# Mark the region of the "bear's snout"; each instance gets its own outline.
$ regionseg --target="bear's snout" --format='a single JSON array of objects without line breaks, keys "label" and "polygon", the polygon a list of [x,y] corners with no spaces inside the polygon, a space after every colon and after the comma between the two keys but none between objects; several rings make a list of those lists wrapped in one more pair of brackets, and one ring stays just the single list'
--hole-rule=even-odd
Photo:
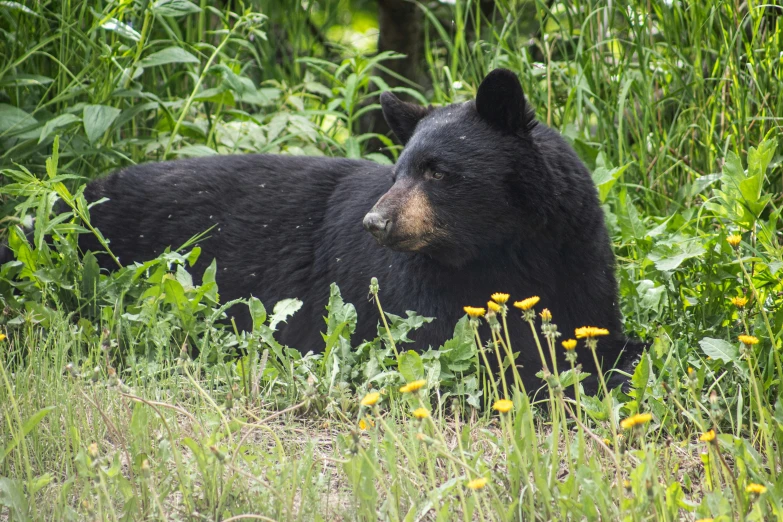
[{"label": "bear's snout", "polygon": [[381,243],[388,237],[391,226],[391,221],[376,211],[371,211],[363,218],[363,227],[369,232]]}]

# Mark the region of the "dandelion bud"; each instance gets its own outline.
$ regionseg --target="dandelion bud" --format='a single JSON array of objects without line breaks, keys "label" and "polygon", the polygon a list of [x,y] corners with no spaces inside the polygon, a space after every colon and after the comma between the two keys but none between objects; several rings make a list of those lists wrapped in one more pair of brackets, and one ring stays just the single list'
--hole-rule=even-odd
[{"label": "dandelion bud", "polygon": [[99,449],[97,443],[91,443],[88,447],[88,455],[93,459],[97,458],[99,455]]},{"label": "dandelion bud", "polygon": [[220,462],[224,462],[225,461],[227,457],[225,453],[221,451],[215,446],[213,445],[214,446],[210,446],[210,450]]}]

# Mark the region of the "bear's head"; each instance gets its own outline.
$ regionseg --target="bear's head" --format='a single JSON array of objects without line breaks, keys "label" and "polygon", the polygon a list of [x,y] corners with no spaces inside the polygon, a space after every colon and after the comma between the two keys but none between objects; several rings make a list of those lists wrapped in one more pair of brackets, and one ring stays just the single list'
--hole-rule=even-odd
[{"label": "bear's head", "polygon": [[548,202],[540,199],[546,198],[550,177],[547,165],[534,142],[533,135],[536,124],[534,112],[527,103],[516,74],[504,69],[496,69],[483,80],[474,101],[437,108],[420,106],[401,101],[389,91],[381,95],[382,110],[389,126],[405,147],[393,171],[394,184],[364,217],[363,226],[383,245],[398,251],[420,252],[447,264],[459,266],[498,246],[516,244],[531,236],[546,223]]}]

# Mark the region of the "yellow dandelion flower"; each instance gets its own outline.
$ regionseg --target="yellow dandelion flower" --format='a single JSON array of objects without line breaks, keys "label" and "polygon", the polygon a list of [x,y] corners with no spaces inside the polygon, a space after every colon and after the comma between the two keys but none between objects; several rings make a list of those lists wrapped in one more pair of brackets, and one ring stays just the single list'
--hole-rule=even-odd
[{"label": "yellow dandelion flower", "polygon": [[731,234],[733,235],[729,235],[726,239],[727,241],[731,246],[736,248],[740,243],[742,239],[741,235],[735,234]]},{"label": "yellow dandelion flower", "polygon": [[0,332],[0,342],[4,341],[7,337],[5,334],[1,334]]},{"label": "yellow dandelion flower", "polygon": [[699,438],[700,441],[705,442],[709,442],[707,443],[714,441],[716,437],[716,432],[712,429],[702,434]]},{"label": "yellow dandelion flower", "polygon": [[588,338],[592,338],[596,337],[609,335],[609,331],[607,329],[589,326],[579,328],[575,329],[575,336],[577,339]]},{"label": "yellow dandelion flower", "polygon": [[380,398],[380,393],[376,392],[371,392],[366,394],[362,400],[360,404],[363,406],[372,406],[376,404]]},{"label": "yellow dandelion flower", "polygon": [[748,346],[755,345],[759,343],[759,339],[754,336],[746,335],[739,335],[738,337],[739,341]]},{"label": "yellow dandelion flower", "polygon": [[499,293],[494,293],[491,295],[491,299],[497,303],[501,304],[505,304],[508,300],[510,297],[510,295],[506,293],[501,293],[497,292]]},{"label": "yellow dandelion flower", "polygon": [[694,522],[714,522],[714,519],[712,518],[700,518],[702,519],[698,519]]},{"label": "yellow dandelion flower", "polygon": [[413,411],[413,416],[417,418],[418,419],[424,419],[430,417],[430,414],[428,410],[422,407],[420,407]]},{"label": "yellow dandelion flower", "polygon": [[541,299],[537,296],[533,296],[514,303],[515,307],[525,311],[529,310],[537,304]]},{"label": "yellow dandelion flower", "polygon": [[577,343],[576,339],[569,339],[562,341],[562,343],[561,343],[563,347],[566,351],[571,351],[575,349],[577,345]]},{"label": "yellow dandelion flower", "polygon": [[486,312],[485,308],[477,307],[465,306],[464,311],[472,318],[478,318],[484,316]]},{"label": "yellow dandelion flower", "polygon": [[632,483],[628,480],[624,480],[623,483],[623,487],[628,490],[632,489]]},{"label": "yellow dandelion flower", "polygon": [[731,303],[738,308],[744,308],[748,302],[748,298],[744,297],[732,297],[730,300]]},{"label": "yellow dandelion flower", "polygon": [[541,317],[544,322],[550,322],[552,319],[552,315],[549,309],[545,308],[540,314]]},{"label": "yellow dandelion flower", "polygon": [[479,490],[485,487],[487,483],[487,478],[482,477],[471,480],[467,484],[467,488],[474,490]]},{"label": "yellow dandelion flower", "polygon": [[498,313],[502,310],[502,306],[499,304],[493,301],[488,301],[487,304],[487,308],[493,312]]},{"label": "yellow dandelion flower", "polygon": [[687,372],[690,377],[694,372],[694,369],[692,367],[688,367]]},{"label": "yellow dandelion flower", "polygon": [[495,402],[492,407],[493,409],[502,413],[506,413],[513,409],[513,401],[506,399],[500,399]]},{"label": "yellow dandelion flower", "polygon": [[361,419],[358,424],[358,427],[363,431],[367,430],[368,426],[368,423],[363,419]]},{"label": "yellow dandelion flower", "polygon": [[634,415],[623,420],[620,424],[623,429],[629,429],[649,423],[652,419],[652,415],[649,413],[642,413]]},{"label": "yellow dandelion flower", "polygon": [[767,488],[763,485],[755,483],[752,483],[747,485],[745,489],[747,493],[751,493],[755,494],[760,495],[766,492]]},{"label": "yellow dandelion flower", "polygon": [[426,380],[417,380],[409,383],[401,387],[399,391],[403,393],[407,393],[416,391],[422,388],[426,385]]}]

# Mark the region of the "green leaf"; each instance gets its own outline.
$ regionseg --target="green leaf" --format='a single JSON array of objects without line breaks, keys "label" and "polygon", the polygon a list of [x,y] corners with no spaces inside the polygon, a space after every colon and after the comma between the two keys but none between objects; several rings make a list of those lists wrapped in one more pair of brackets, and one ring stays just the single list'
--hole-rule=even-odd
[{"label": "green leaf", "polygon": [[148,423],[148,415],[146,405],[136,402],[134,405],[129,430],[130,434],[137,438],[138,440],[142,440],[147,436],[147,432],[146,428]]},{"label": "green leaf", "polygon": [[632,376],[631,382],[634,389],[635,396],[637,403],[641,403],[649,381],[650,365],[648,354],[644,354],[636,367]]},{"label": "green leaf", "polygon": [[129,25],[120,21],[115,18],[110,18],[104,21],[101,25],[103,29],[114,32],[122,37],[127,38],[137,43],[141,39],[141,35]]},{"label": "green leaf", "polygon": [[36,119],[21,109],[11,105],[5,104],[0,104],[0,136],[9,133],[14,134],[38,123]]},{"label": "green leaf", "polygon": [[697,240],[689,240],[675,243],[670,246],[662,244],[657,245],[653,251],[647,257],[654,262],[657,269],[661,271],[672,271],[678,268],[685,260],[702,255],[705,251],[703,245]]},{"label": "green leaf", "polygon": [[30,487],[30,492],[31,496],[34,495],[53,480],[54,477],[49,473],[45,473],[39,476],[34,479]]},{"label": "green leaf", "polygon": [[666,505],[670,513],[676,516],[680,507],[684,507],[685,496],[682,490],[681,485],[677,482],[673,482],[666,488]]},{"label": "green leaf", "polygon": [[26,239],[25,234],[19,226],[13,226],[8,228],[8,245],[14,253],[16,258],[24,264],[24,268],[20,274],[20,277],[26,277],[30,279],[34,279],[34,272],[38,269],[35,256]]},{"label": "green leaf", "polygon": [[646,229],[633,202],[630,197],[626,194],[619,207],[617,215],[623,239],[627,241],[644,239],[646,233]]},{"label": "green leaf", "polygon": [[157,0],[152,6],[152,12],[157,15],[164,16],[179,17],[194,13],[198,13],[202,10],[197,5],[187,0]]},{"label": "green leaf", "polygon": [[253,330],[256,330],[266,321],[267,315],[265,308],[260,300],[255,297],[251,296],[248,302],[249,309],[253,322]]},{"label": "green leaf", "polygon": [[217,303],[219,299],[218,289],[216,282],[216,277],[217,267],[215,257],[205,270],[202,279],[202,288],[207,287],[205,294],[213,303]]},{"label": "green leaf", "polygon": [[[458,362],[472,360],[476,353],[474,337],[474,333],[470,325],[468,316],[464,315],[456,324],[453,337],[444,343],[440,349],[441,355],[441,359],[447,361],[447,367],[456,372],[454,364]],[[458,365],[461,369],[465,364]]]},{"label": "green leaf", "polygon": [[54,405],[42,409],[38,411],[23,424],[21,433],[16,435],[9,445],[4,449],[0,462],[2,462],[18,444],[22,438],[26,436],[42,421],[45,416],[55,409]]},{"label": "green leaf", "polygon": [[611,169],[601,166],[595,169],[592,174],[592,178],[599,192],[599,196],[601,203],[604,203],[611,189],[619,178],[631,164],[627,164],[623,166]]},{"label": "green leaf", "polygon": [[199,63],[199,59],[184,49],[178,47],[172,46],[159,51],[158,51],[147,56],[140,61],[139,65],[145,68],[163,65],[173,63]]},{"label": "green leaf", "polygon": [[737,346],[723,340],[706,337],[699,341],[699,344],[705,354],[713,359],[720,360],[724,362],[739,362],[739,350]]},{"label": "green leaf", "polygon": [[72,114],[63,114],[46,122],[41,132],[38,143],[42,142],[52,134],[56,129],[70,125],[75,122],[80,121],[80,119]]},{"label": "green leaf", "polygon": [[25,521],[30,520],[28,514],[28,502],[27,497],[24,492],[24,487],[21,481],[3,477],[0,480],[0,505],[9,508],[11,519],[15,521]]},{"label": "green leaf", "polygon": [[331,336],[332,334],[339,325],[347,325],[348,327],[345,337],[348,338],[354,333],[357,322],[357,314],[354,306],[350,303],[345,303],[342,297],[338,286],[333,282],[330,287],[330,296],[327,308],[328,312],[327,323],[327,336]]},{"label": "green leaf", "polygon": [[[94,301],[98,286],[99,280],[100,269],[96,258],[92,252],[87,252],[83,259],[83,267],[81,286],[81,292],[82,298],[89,302],[92,305],[98,306]],[[97,311],[93,308],[93,312]]]},{"label": "green leaf", "polygon": [[285,299],[278,302],[274,307],[272,316],[269,325],[272,330],[276,330],[277,325],[282,322],[285,322],[289,316],[291,316],[301,308],[303,303],[300,300],[293,298]]},{"label": "green leaf", "polygon": [[83,111],[83,123],[89,142],[93,143],[99,139],[103,135],[113,122],[121,113],[120,109],[104,105],[87,105]]},{"label": "green leaf", "polygon": [[400,354],[400,357],[398,369],[407,382],[418,380],[424,378],[424,365],[420,355],[416,351],[410,350]]},{"label": "green leaf", "polygon": [[595,396],[586,395],[582,395],[581,399],[583,410],[589,414],[595,421],[602,421],[607,419],[608,417],[605,403]]}]

